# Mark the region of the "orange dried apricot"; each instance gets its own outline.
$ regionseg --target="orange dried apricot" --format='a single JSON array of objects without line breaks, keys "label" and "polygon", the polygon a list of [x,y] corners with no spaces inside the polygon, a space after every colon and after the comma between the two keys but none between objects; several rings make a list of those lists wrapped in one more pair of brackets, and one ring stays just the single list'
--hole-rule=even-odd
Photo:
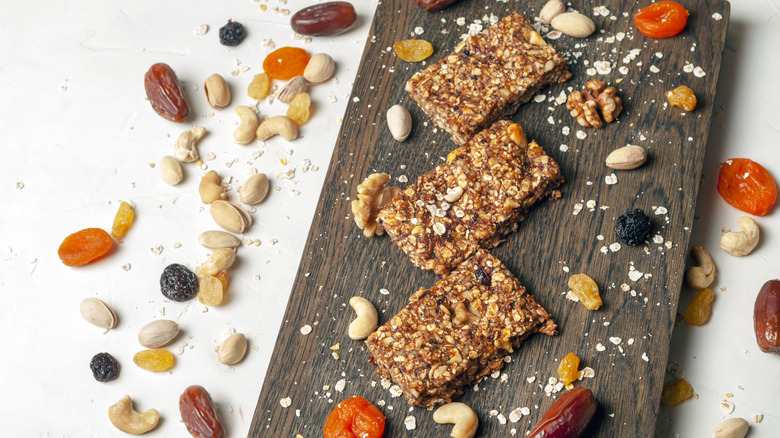
[{"label": "orange dried apricot", "polygon": [[697,99],[693,91],[688,87],[684,85],[680,85],[674,89],[666,92],[666,96],[670,104],[681,108],[687,111],[691,111],[696,107]]},{"label": "orange dried apricot", "polygon": [[733,158],[725,161],[721,166],[718,177],[717,189],[722,198],[728,203],[739,210],[758,216],[763,216],[770,212],[777,198],[777,186],[775,181],[766,169],[758,163],[752,160],[744,158]]},{"label": "orange dried apricot", "polygon": [[562,359],[558,369],[559,376],[564,385],[568,385],[575,381],[579,378],[579,373],[578,369],[580,361],[580,358],[573,353],[569,353]]},{"label": "orange dried apricot", "polygon": [[397,56],[403,60],[409,62],[419,62],[425,60],[433,54],[433,46],[429,41],[411,39],[407,40],[399,41],[393,44],[393,49]]},{"label": "orange dried apricot", "polygon": [[302,75],[309,60],[309,55],[304,49],[292,47],[283,47],[274,51],[267,56],[263,62],[263,70],[270,78],[280,80],[287,80]]},{"label": "orange dried apricot", "polygon": [[133,360],[136,365],[146,370],[156,372],[162,372],[170,370],[175,364],[175,359],[171,352],[165,349],[150,349],[140,351],[134,355]]},{"label": "orange dried apricot", "polygon": [[109,234],[103,230],[98,228],[88,228],[72,234],[66,237],[58,248],[58,255],[61,261],[67,266],[77,266],[89,263],[104,255],[110,250],[113,245],[113,240]]},{"label": "orange dried apricot", "polygon": [[665,406],[675,406],[681,404],[693,396],[693,390],[690,384],[684,379],[680,378],[676,378],[665,384],[662,391],[662,396],[661,403]]},{"label": "orange dried apricot", "polygon": [[634,17],[634,21],[635,25],[640,32],[648,37],[657,38],[665,38],[677,35],[685,28],[689,12],[681,5],[672,1],[662,1],[650,5],[640,10]]},{"label": "orange dried apricot", "polygon": [[385,417],[378,408],[363,397],[357,396],[341,401],[327,417],[323,431],[323,438],[380,438],[384,435]]},{"label": "orange dried apricot", "polygon": [[122,201],[114,219],[111,234],[113,238],[120,239],[125,236],[134,219],[134,211],[132,207],[129,203]]},{"label": "orange dried apricot", "polygon": [[714,292],[709,288],[704,288],[697,293],[694,298],[685,311],[684,316],[685,321],[690,325],[699,326],[706,324],[709,320],[711,315],[711,306],[714,299]]}]

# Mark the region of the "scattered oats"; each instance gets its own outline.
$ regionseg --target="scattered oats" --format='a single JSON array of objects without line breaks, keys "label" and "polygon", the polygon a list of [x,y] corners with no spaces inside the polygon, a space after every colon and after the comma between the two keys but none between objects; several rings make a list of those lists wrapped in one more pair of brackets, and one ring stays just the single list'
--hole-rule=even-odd
[{"label": "scattered oats", "polygon": [[579,298],[571,291],[567,291],[565,298],[574,302],[579,302]]},{"label": "scattered oats", "polygon": [[414,29],[414,33],[417,35],[420,35],[424,33],[424,28],[419,26]]},{"label": "scattered oats", "polygon": [[389,391],[391,395],[392,398],[397,398],[403,395],[403,391],[401,389],[398,385],[394,385],[390,386]]},{"label": "scattered oats", "polygon": [[386,288],[382,288],[379,290],[380,294],[384,295],[388,295],[390,294],[389,290],[385,289]]},{"label": "scattered oats", "polygon": [[498,415],[498,411],[494,409],[490,411],[489,412],[489,416],[494,417]]},{"label": "scattered oats", "polygon": [[503,414],[498,414],[497,419],[501,425],[503,425],[507,423],[507,419],[506,418]]},{"label": "scattered oats", "polygon": [[[556,104],[561,105],[565,104],[567,102],[568,98],[564,91],[561,91],[561,92],[555,99]],[[564,131],[564,135],[568,135],[569,131],[569,127],[564,127],[565,133]]]},{"label": "scattered oats", "polygon": [[762,414],[753,414],[751,417],[752,421],[757,424],[762,422],[764,417],[764,415]]},{"label": "scattered oats", "polygon": [[606,176],[605,179],[605,183],[608,185],[614,185],[618,183],[617,177],[614,173],[610,173],[612,174]]},{"label": "scattered oats", "polygon": [[654,65],[651,65],[649,69],[652,73],[659,73],[660,71],[660,69]]},{"label": "scattered oats", "polygon": [[561,152],[567,152],[569,149],[568,145],[564,144],[561,144],[559,148]]},{"label": "scattered oats", "polygon": [[665,241],[661,235],[657,235],[653,237],[653,242],[660,245],[661,244]]},{"label": "scattered oats", "polygon": [[626,35],[624,32],[617,32],[615,36],[616,40],[619,41],[623,41]]},{"label": "scattered oats", "polygon": [[441,223],[438,222],[434,224],[433,229],[434,233],[437,235],[443,235],[446,231],[446,226]]},{"label": "scattered oats", "polygon": [[128,263],[124,265],[123,264],[122,269],[125,271],[129,271],[131,269],[131,265],[132,264]]},{"label": "scattered oats", "polygon": [[346,385],[346,383],[345,379],[341,379],[335,384],[334,389],[338,392],[342,392],[344,389]]},{"label": "scattered oats", "polygon": [[579,129],[576,133],[576,137],[581,140],[586,138],[587,136],[587,135],[584,131],[580,130]]},{"label": "scattered oats", "polygon": [[722,410],[726,415],[730,414],[734,411],[735,407],[733,403],[726,400],[722,400],[720,403],[720,406]]},{"label": "scattered oats", "polygon": [[618,71],[623,75],[624,75],[628,74],[629,70],[629,68],[625,66],[622,66],[618,68]]},{"label": "scattered oats", "polygon": [[606,348],[603,344],[599,343],[596,346],[596,350],[600,352],[602,352],[606,350]]},{"label": "scattered oats", "polygon": [[300,333],[303,335],[307,335],[311,333],[312,332],[312,328],[308,323],[300,328]]},{"label": "scattered oats", "polygon": [[683,68],[683,71],[686,73],[690,73],[694,71],[694,67],[695,67],[693,64],[689,63],[686,62],[686,63]]},{"label": "scattered oats", "polygon": [[629,338],[627,342],[629,346],[633,345],[635,341],[634,338]]},{"label": "scattered oats", "polygon": [[337,352],[334,351],[330,354],[332,354],[332,357],[336,360],[340,359],[339,358],[339,356]]},{"label": "scattered oats", "polygon": [[202,36],[206,34],[208,32],[209,28],[208,24],[202,24],[197,27],[193,29],[193,33],[197,36]]},{"label": "scattered oats", "polygon": [[523,415],[521,411],[521,408],[517,408],[515,409],[509,413],[509,421],[513,423],[516,423],[521,419]]},{"label": "scattered oats", "polygon": [[598,6],[593,8],[593,12],[594,16],[596,16],[600,15],[604,17],[609,16],[610,12],[608,8],[604,6]]},{"label": "scattered oats", "polygon": [[609,252],[609,248],[607,246],[603,246],[600,248],[600,252],[604,254],[607,254]]},{"label": "scattered oats", "polygon": [[649,358],[647,354],[644,352],[643,352],[641,357],[645,362],[649,362]]},{"label": "scattered oats", "polygon": [[536,376],[531,376],[526,379],[528,383],[534,383],[536,379]]},{"label": "scattered oats", "polygon": [[550,384],[547,384],[543,389],[546,395],[550,395],[553,391],[554,390],[554,386]]},{"label": "scattered oats", "polygon": [[408,182],[408,179],[406,175],[401,175],[398,177],[398,181],[404,183]]},{"label": "scattered oats", "polygon": [[562,128],[562,134],[566,136],[569,135],[570,131],[570,127],[566,126]]},{"label": "scattered oats", "polygon": [[714,14],[713,12],[712,18],[717,21],[719,21],[723,19],[723,16],[719,13],[715,12]]},{"label": "scattered oats", "polygon": [[289,397],[287,397],[280,400],[280,405],[284,408],[286,408],[290,406],[291,404],[291,398]]},{"label": "scattered oats", "polygon": [[591,211],[595,209],[596,205],[596,201],[594,200],[588,200],[586,204],[586,205]]},{"label": "scattered oats", "polygon": [[352,100],[356,103],[360,101],[359,97],[355,96]]},{"label": "scattered oats", "polygon": [[604,321],[603,324],[603,326],[608,327],[611,323],[608,321]]},{"label": "scattered oats", "polygon": [[589,76],[594,76],[597,74],[597,70],[595,68],[591,67],[586,70],[586,74]]},{"label": "scattered oats", "polygon": [[162,245],[158,245],[154,247],[149,250],[155,255],[160,255],[163,251],[164,249]]},{"label": "scattered oats", "polygon": [[693,71],[694,76],[701,78],[705,76],[706,74],[706,72],[700,67],[696,67]]},{"label": "scattered oats", "polygon": [[619,337],[611,337],[610,336],[609,341],[615,345],[619,345],[622,341],[623,340]]},{"label": "scattered oats", "polygon": [[574,215],[578,215],[581,210],[582,210],[583,206],[583,204],[581,203],[576,203],[574,206],[573,216]]},{"label": "scattered oats", "polygon": [[581,378],[594,378],[595,376],[595,370],[589,367],[585,367],[580,373],[581,373]]},{"label": "scattered oats", "polygon": [[559,39],[562,35],[562,32],[558,31],[551,31],[545,35],[546,38],[550,40],[555,40]]},{"label": "scattered oats", "polygon": [[643,273],[637,270],[634,270],[632,266],[632,270],[630,270],[628,275],[631,280],[635,282],[642,278],[643,274]]},{"label": "scattered oats", "polygon": [[606,238],[602,235],[600,234],[596,236],[597,240],[602,241]]},{"label": "scattered oats", "polygon": [[179,242],[174,242],[173,244],[173,248],[176,249],[180,248],[183,245]]},{"label": "scattered oats", "polygon": [[464,17],[460,17],[455,20],[457,25],[461,26],[465,25],[465,19]]},{"label": "scattered oats", "polygon": [[261,280],[261,276],[259,274],[255,274],[253,277],[253,278],[255,281],[259,281]]},{"label": "scattered oats", "polygon": [[553,125],[555,124],[555,120],[553,116],[548,116],[547,120],[549,124]]},{"label": "scattered oats", "polygon": [[533,98],[534,102],[540,103],[545,101],[546,100],[546,96],[543,94],[536,94]]},{"label": "scattered oats", "polygon": [[608,61],[596,61],[595,60],[594,65],[598,74],[602,75],[606,75],[611,73],[612,69],[611,63]]},{"label": "scattered oats", "polygon": [[416,418],[413,416],[409,416],[405,418],[404,423],[405,426],[407,430],[412,430],[416,429]]}]

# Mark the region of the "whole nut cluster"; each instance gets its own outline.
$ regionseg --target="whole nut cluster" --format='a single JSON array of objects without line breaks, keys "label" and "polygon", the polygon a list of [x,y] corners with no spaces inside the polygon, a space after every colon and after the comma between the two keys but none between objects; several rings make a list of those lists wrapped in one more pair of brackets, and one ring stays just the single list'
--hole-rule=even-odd
[{"label": "whole nut cluster", "polygon": [[604,122],[609,123],[613,122],[623,109],[622,100],[617,95],[617,90],[613,87],[608,87],[604,81],[594,79],[586,82],[586,90],[572,92],[568,97],[566,106],[572,116],[576,118],[578,123],[582,126],[600,128],[604,126]]},{"label": "whole nut cluster", "polygon": [[357,227],[362,229],[365,236],[370,237],[384,234],[384,229],[381,224],[377,221],[377,215],[380,209],[392,199],[401,189],[397,187],[386,187],[385,185],[390,179],[389,175],[382,173],[375,173],[370,175],[357,187],[358,199],[352,201],[351,207]]}]

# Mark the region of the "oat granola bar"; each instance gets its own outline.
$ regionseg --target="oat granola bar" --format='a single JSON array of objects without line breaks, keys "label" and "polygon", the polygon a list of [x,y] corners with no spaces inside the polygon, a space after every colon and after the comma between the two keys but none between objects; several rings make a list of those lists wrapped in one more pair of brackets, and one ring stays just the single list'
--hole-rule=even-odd
[{"label": "oat granola bar", "polygon": [[390,237],[409,257],[416,266],[444,275],[456,267],[480,248],[491,248],[497,245],[525,219],[529,211],[536,202],[548,196],[554,198],[561,197],[558,188],[563,181],[558,164],[534,142],[528,143],[521,127],[504,119],[481,132],[467,143],[449,154],[445,163],[418,178],[417,182],[407,187],[379,212],[378,219]]},{"label": "oat granola bar", "polygon": [[421,288],[411,296],[409,304],[390,320],[370,335],[366,341],[370,356],[369,361],[377,366],[377,374],[392,381],[401,388],[409,404],[426,407],[449,402],[463,393],[463,387],[502,368],[505,357],[514,351],[527,336],[537,332],[554,335],[557,327],[546,311],[542,308],[500,261],[485,250],[480,250],[468,260],[429,289]]},{"label": "oat granola bar", "polygon": [[457,45],[454,52],[422,71],[415,74],[406,84],[406,89],[421,108],[441,128],[450,133],[456,144],[463,144],[477,132],[502,117],[516,112],[520,105],[530,100],[537,91],[548,84],[566,81],[571,77],[567,63],[527,22],[523,15],[513,12],[480,34],[473,36]]}]

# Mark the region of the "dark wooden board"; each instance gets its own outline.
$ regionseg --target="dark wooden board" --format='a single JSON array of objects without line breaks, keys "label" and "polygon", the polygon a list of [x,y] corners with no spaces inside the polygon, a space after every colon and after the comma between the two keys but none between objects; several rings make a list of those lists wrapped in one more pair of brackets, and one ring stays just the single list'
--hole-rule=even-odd
[{"label": "dark wooden board", "polygon": [[[494,253],[513,271],[560,325],[559,336],[536,335],[528,339],[503,370],[507,378],[488,378],[460,398],[477,412],[480,419],[479,436],[508,436],[513,427],[521,437],[554,401],[542,391],[549,377],[557,376],[558,359],[573,351],[597,375],[576,384],[592,388],[601,406],[590,435],[604,437],[653,436],[680,290],[729,14],[729,5],[726,1],[680,0],[691,13],[685,32],[675,38],[652,40],[634,31],[631,17],[642,5],[613,0],[575,2],[578,8],[593,18],[602,33],[583,40],[564,37],[550,42],[562,53],[582,53],[572,59],[572,80],[544,91],[549,98],[582,86],[591,78],[585,71],[597,60],[613,61],[612,73],[597,77],[616,85],[624,101],[624,114],[603,129],[585,128],[585,139],[577,139],[578,126],[561,104],[529,102],[512,117],[558,161],[566,178],[562,200],[542,203]],[[338,401],[359,394],[381,406],[388,419],[385,436],[447,436],[451,427],[434,424],[430,411],[409,408],[403,398],[394,398],[379,383],[362,342],[352,341],[345,335],[353,313],[347,302],[352,295],[365,296],[377,306],[382,324],[405,305],[408,296],[418,288],[432,286],[438,277],[416,268],[387,237],[364,238],[351,219],[350,202],[359,183],[371,172],[387,172],[395,179],[404,174],[410,182],[436,165],[455,147],[446,133],[435,128],[403,91],[406,79],[425,66],[405,63],[386,50],[395,41],[408,38],[419,25],[436,49],[432,62],[449,53],[472,21],[492,13],[501,18],[512,9],[533,17],[544,2],[463,1],[441,12],[423,13],[409,0],[382,0],[378,7],[350,101],[249,433],[252,437],[320,437],[325,418]],[[640,207],[653,217],[655,231],[665,242],[602,252],[602,248],[616,241],[613,229],[617,215]],[[564,298],[569,275],[586,272],[600,285],[605,306],[594,313]],[[648,149],[651,159],[635,171],[614,171],[619,183],[607,186],[603,178],[614,172],[602,164],[611,149],[635,143]],[[410,109],[415,123],[410,139],[402,143],[392,140],[385,123],[385,110],[398,102]],[[700,99],[697,108],[689,114],[665,106],[664,91],[682,84],[690,86]],[[501,424],[491,410],[507,416],[516,407],[529,407],[532,413],[516,423]],[[683,70],[687,62],[702,68],[707,74],[700,78]],[[633,282],[628,276],[631,267],[650,275]],[[413,414],[417,429],[408,433],[403,420]],[[587,205],[575,216],[575,204],[591,201],[597,203],[592,212]],[[622,62],[632,48],[642,52],[629,64]],[[608,7],[608,16],[594,16],[593,7]],[[624,40],[605,41],[619,32],[628,34]],[[303,336],[299,329],[308,323],[314,330]],[[342,392],[334,388],[340,378],[347,383]],[[653,208],[664,207],[669,212],[656,215]],[[283,407],[279,400],[291,398],[290,407]],[[610,342],[610,337],[622,337],[619,346]],[[455,24],[458,17],[465,17],[466,26]],[[623,65],[630,67],[626,75],[617,70]],[[620,289],[625,282],[636,294]]]}]

